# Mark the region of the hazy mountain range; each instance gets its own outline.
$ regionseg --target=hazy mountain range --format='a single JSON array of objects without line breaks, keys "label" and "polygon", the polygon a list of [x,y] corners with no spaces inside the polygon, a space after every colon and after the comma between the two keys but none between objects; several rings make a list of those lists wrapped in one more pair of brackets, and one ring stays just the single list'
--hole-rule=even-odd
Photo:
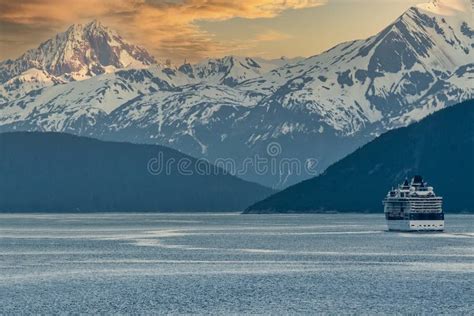
[{"label": "hazy mountain range", "polygon": [[[14,60],[0,62],[0,131],[59,131],[102,139],[165,145],[195,157],[208,158],[212,163],[217,158],[233,158],[239,166],[246,157],[268,156],[267,147],[272,142],[280,143],[282,151],[277,158],[291,157],[303,162],[308,158],[317,158],[320,173],[331,164],[387,130],[407,125],[445,107],[474,97],[474,29],[471,11],[444,11],[434,3],[411,8],[377,35],[366,39],[343,43],[321,54],[303,59],[264,60],[255,58],[231,56],[175,66],[158,63],[145,49],[129,43],[112,30],[95,21],[85,25],[75,25]],[[260,175],[250,169],[242,178],[275,187],[283,187],[311,177],[307,174],[286,170]]]},{"label": "hazy mountain range", "polygon": [[389,189],[418,174],[422,175],[429,184],[433,186],[437,194],[443,196],[443,209],[449,212],[472,212],[474,208],[474,127],[474,100],[470,100],[435,113],[412,125],[387,132],[330,167],[321,175],[288,188],[248,208],[247,213],[261,213],[326,212],[330,211],[347,212],[381,212],[383,199]]}]

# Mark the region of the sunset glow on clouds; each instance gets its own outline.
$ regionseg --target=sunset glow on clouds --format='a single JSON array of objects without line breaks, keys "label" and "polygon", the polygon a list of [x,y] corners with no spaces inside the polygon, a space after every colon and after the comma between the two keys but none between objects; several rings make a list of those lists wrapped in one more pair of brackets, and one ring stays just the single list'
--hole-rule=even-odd
[{"label": "sunset glow on clouds", "polygon": [[[164,58],[197,60],[209,56],[218,56],[240,52],[279,56],[278,47],[272,47],[270,43],[284,42],[293,39],[297,41],[298,34],[305,32],[292,28],[291,21],[275,21],[284,13],[292,10],[300,11],[329,5],[327,0],[146,0],[28,0],[20,1],[0,0],[0,59],[15,57],[28,48],[36,47],[39,43],[39,39],[44,40],[66,29],[70,24],[87,22],[95,18],[116,30],[130,41],[143,45],[159,58]],[[215,30],[202,27],[201,23],[221,24],[234,19],[245,20],[238,28],[244,29],[255,26],[247,36],[233,36],[234,31],[219,35],[221,25],[214,26]],[[294,55],[305,55],[304,51],[289,52]],[[270,25],[263,26],[258,22],[263,19]],[[407,4],[421,1],[399,0]],[[303,25],[301,21],[295,21],[295,25]],[[341,1],[334,0],[336,4]],[[285,29],[291,29],[290,33]]]}]

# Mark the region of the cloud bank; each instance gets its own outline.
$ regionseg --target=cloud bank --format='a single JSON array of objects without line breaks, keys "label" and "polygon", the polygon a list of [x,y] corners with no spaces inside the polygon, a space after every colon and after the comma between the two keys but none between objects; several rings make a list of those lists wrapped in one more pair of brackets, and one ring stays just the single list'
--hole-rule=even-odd
[{"label": "cloud bank", "polygon": [[172,57],[176,60],[184,59],[195,60],[205,57],[222,55],[238,48],[247,49],[259,41],[278,41],[288,36],[271,30],[261,34],[255,34],[248,41],[220,41],[198,26],[199,21],[223,21],[235,18],[253,19],[270,18],[277,16],[286,10],[310,8],[325,4],[327,0],[159,0],[26,0],[20,1],[0,0],[0,55],[0,59],[38,45],[38,38],[46,38],[74,23],[83,23],[93,19],[97,19],[117,30],[129,40],[138,42],[146,47],[158,58]]}]

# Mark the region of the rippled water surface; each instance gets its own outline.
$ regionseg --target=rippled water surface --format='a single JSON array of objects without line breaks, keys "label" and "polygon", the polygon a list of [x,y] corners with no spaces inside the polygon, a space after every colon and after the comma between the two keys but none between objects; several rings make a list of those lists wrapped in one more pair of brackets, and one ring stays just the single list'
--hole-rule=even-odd
[{"label": "rippled water surface", "polygon": [[360,314],[424,313],[429,314],[472,314],[474,309],[474,217],[466,215],[447,215],[447,231],[443,233],[386,233],[383,215],[251,215],[225,214],[114,214],[68,215],[0,214],[0,314],[24,313],[169,313],[173,314],[192,313],[206,314],[213,313],[293,314],[297,313]]}]

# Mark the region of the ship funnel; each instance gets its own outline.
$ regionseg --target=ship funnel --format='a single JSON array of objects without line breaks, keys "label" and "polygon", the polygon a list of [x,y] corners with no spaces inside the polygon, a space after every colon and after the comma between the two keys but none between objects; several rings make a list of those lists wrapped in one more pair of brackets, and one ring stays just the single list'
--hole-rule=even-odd
[{"label": "ship funnel", "polygon": [[423,180],[422,176],[418,175],[415,175],[413,179],[413,184],[418,184],[422,185],[423,184]]}]

